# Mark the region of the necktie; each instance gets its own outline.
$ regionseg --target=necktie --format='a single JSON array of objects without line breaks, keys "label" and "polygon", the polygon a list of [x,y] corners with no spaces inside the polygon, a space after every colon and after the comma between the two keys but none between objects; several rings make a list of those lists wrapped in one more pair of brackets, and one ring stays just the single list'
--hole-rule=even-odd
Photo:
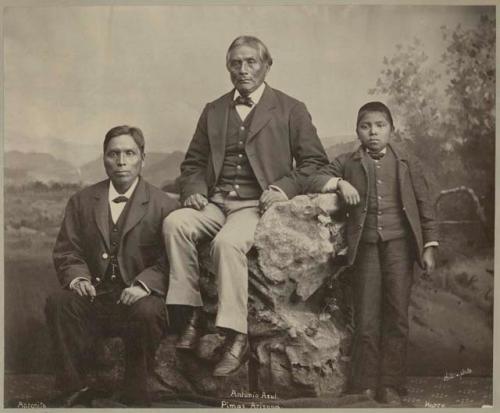
[{"label": "necktie", "polygon": [[248,96],[244,96],[240,95],[234,100],[234,104],[237,105],[243,105],[247,106],[251,108],[254,104],[253,100]]},{"label": "necktie", "polygon": [[384,153],[380,151],[381,152],[368,152],[368,154],[371,158],[375,160],[379,160],[383,158],[384,157]]},{"label": "necktie", "polygon": [[124,196],[119,196],[115,198],[114,197],[113,202],[118,204],[119,203],[127,202],[128,200],[128,198]]}]

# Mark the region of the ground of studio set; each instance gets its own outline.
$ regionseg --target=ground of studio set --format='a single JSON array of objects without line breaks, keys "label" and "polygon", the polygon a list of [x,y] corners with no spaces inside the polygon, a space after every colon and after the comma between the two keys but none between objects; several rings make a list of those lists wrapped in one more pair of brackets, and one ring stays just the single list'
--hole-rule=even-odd
[{"label": "ground of studio set", "polygon": [[[492,377],[476,377],[458,374],[454,376],[449,375],[441,377],[409,377],[408,382],[408,395],[403,397],[403,407],[449,408],[454,407],[483,407],[492,405]],[[258,395],[252,398],[244,397],[234,397],[235,391],[239,393],[240,389],[228,389],[227,397],[216,400],[209,400],[205,398],[173,399],[155,400],[152,407],[207,407],[236,408],[240,405],[254,403],[256,408],[258,404],[264,403],[278,407],[384,407],[384,405],[373,402],[360,396],[348,395],[335,398],[331,397],[281,400],[279,396],[263,399]],[[54,395],[53,387],[53,378],[48,375],[15,375],[6,373],[4,385],[4,407],[21,408],[42,408],[46,407],[44,403]]]}]

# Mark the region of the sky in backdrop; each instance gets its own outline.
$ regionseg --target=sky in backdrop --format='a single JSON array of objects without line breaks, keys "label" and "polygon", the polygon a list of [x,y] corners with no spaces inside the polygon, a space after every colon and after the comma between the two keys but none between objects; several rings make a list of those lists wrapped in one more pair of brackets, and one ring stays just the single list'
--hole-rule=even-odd
[{"label": "sky in backdrop", "polygon": [[379,6],[323,4],[318,5],[227,5],[206,4],[188,5],[7,8],[4,15],[4,121],[5,150],[16,150],[54,153],[78,164],[99,153],[104,134],[113,126],[124,124],[139,126],[146,136],[147,150],[168,152],[186,149],[204,105],[232,88],[225,65],[225,54],[230,43],[237,35],[250,34],[259,37],[268,45],[275,62],[267,78],[269,84],[306,103],[320,136],[330,144],[353,134],[357,109],[368,100],[381,99],[385,96],[369,96],[368,89],[373,88],[383,66],[383,57],[394,55],[396,44],[408,44],[418,37],[430,58],[428,63],[439,69],[439,59],[444,49],[440,26],[454,28],[458,23],[467,28],[476,24],[481,13],[491,12],[493,8],[462,6]]}]

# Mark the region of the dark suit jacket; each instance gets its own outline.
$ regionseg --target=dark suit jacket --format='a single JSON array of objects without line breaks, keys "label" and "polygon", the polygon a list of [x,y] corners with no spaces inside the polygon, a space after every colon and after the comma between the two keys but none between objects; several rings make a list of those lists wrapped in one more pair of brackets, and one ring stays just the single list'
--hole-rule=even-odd
[{"label": "dark suit jacket", "polygon": [[[109,232],[109,213],[108,196],[109,180],[105,180],[82,190],[71,197],[67,205],[64,218],[53,252],[53,259],[57,274],[62,286],[66,288],[75,277],[84,277],[92,281],[97,277],[102,278],[109,264],[110,247]],[[162,220],[178,206],[176,201],[170,198],[163,192],[140,178],[134,193],[124,225],[118,253],[118,261],[122,278],[128,286],[139,280],[144,282],[150,289],[165,295],[168,284],[168,271],[162,236]]]},{"label": "dark suit jacket", "polygon": [[[435,200],[428,181],[419,161],[401,148],[393,144],[389,144],[387,148],[393,151],[397,164],[397,175],[403,211],[409,223],[418,253],[418,262],[422,267],[423,264],[421,260],[424,244],[431,241],[438,241],[438,225],[436,221]],[[325,167],[320,170],[317,175],[309,177],[305,181],[306,192],[320,192],[324,185],[332,176],[344,178],[358,190],[361,200],[359,204],[346,210],[348,255],[349,265],[354,262],[364,226],[368,204],[368,178],[367,155],[361,146],[356,151],[341,155]]]},{"label": "dark suit jacket", "polygon": [[[266,189],[271,184],[279,187],[291,198],[301,192],[297,176],[307,176],[328,162],[328,160],[310,116],[304,104],[266,85],[263,95],[257,105],[247,138],[245,150],[254,173],[262,189]],[[197,192],[209,197],[212,193],[222,169],[225,153],[229,109],[234,95],[234,90],[206,105],[198,122],[196,130],[181,167],[179,182],[181,190],[181,201]],[[294,159],[296,164],[295,169],[293,165]]]}]

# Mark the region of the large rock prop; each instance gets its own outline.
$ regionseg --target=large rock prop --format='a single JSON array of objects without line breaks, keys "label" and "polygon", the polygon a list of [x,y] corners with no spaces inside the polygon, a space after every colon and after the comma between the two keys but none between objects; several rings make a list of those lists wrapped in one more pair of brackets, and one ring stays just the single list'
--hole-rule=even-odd
[{"label": "large rock prop", "polygon": [[[249,330],[252,352],[252,358],[248,366],[249,384],[246,379],[238,382],[213,384],[209,387],[218,389],[214,392],[220,397],[229,397],[233,390],[242,394],[270,394],[282,398],[305,396],[338,395],[345,387],[345,356],[348,350],[350,334],[346,326],[349,322],[348,311],[342,291],[337,285],[341,266],[333,264],[338,252],[344,252],[343,224],[336,222],[331,218],[340,208],[335,194],[299,196],[287,202],[275,204],[263,216],[255,231],[255,247],[249,254]],[[219,347],[221,337],[215,334],[213,322],[217,306],[217,296],[213,272],[207,246],[201,249],[202,287],[210,334],[204,337],[201,348]],[[199,369],[185,372],[187,377],[195,378]],[[200,359],[209,360],[211,355],[197,354]]]},{"label": "large rock prop", "polygon": [[[331,219],[339,209],[337,196],[332,194],[299,196],[289,201],[273,205],[263,216],[256,229],[255,247],[249,254],[249,334],[252,352],[251,359],[235,376],[218,380],[210,374],[221,353],[224,338],[213,325],[217,308],[217,293],[215,279],[208,254],[209,245],[200,246],[201,286],[207,323],[206,332],[195,355],[174,350],[175,336],[171,335],[164,339],[157,354],[158,367],[149,387],[161,397],[192,394],[213,396],[230,404],[239,399],[247,402],[251,395],[253,402],[304,396],[339,395],[345,387],[346,364],[345,357],[349,348],[350,333],[347,327],[350,321],[346,300],[339,285],[340,266],[334,264],[335,256],[344,250],[343,224]],[[110,386],[123,375],[123,346],[120,340],[107,341],[97,358],[102,368],[97,379]]]}]

